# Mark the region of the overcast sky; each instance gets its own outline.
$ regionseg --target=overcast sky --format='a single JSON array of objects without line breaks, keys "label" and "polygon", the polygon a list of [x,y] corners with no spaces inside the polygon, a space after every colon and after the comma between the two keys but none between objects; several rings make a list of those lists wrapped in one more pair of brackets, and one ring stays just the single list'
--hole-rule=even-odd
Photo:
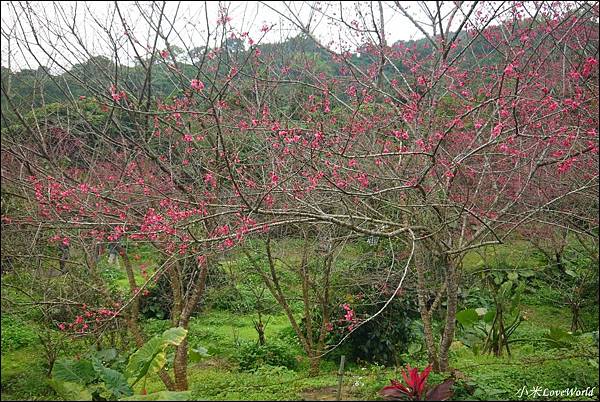
[{"label": "overcast sky", "polygon": [[[22,12],[26,3],[2,1],[2,66],[8,66],[9,56],[9,35],[20,39],[10,41],[10,63],[13,70],[25,68],[37,68],[38,62],[48,66],[48,56],[45,51],[62,60],[66,65],[83,61],[87,58],[82,49],[87,48],[92,55],[110,55],[111,44],[106,33],[100,27],[109,27],[113,35],[121,37],[123,44],[121,62],[130,63],[132,59],[126,60],[132,52],[122,34],[123,30],[113,2],[30,2],[31,13]],[[312,22],[310,26],[315,35],[326,45],[331,41],[337,44],[342,43],[349,49],[354,49],[359,39],[348,41],[350,30],[342,29],[329,17],[340,18],[340,2],[269,2],[263,3],[242,1],[220,2],[183,2],[167,2],[164,13],[175,25],[169,37],[170,44],[180,46],[184,43],[190,47],[204,45],[208,27],[214,32],[219,16],[219,7],[228,8],[232,27],[240,32],[249,32],[249,36],[257,41],[263,34],[260,30],[264,24],[273,25],[273,29],[263,38],[263,42],[278,42],[299,32],[285,17],[297,16],[302,23]],[[157,2],[154,7],[149,3],[119,2],[120,10],[138,40],[144,45],[152,46],[153,36],[143,12],[148,16],[153,12],[155,20],[158,7],[163,3]],[[383,2],[386,37],[389,44],[399,40],[418,39],[423,35],[408,19],[392,8],[392,2]],[[344,2],[341,12],[347,22],[360,18],[354,3]],[[414,2],[402,2],[416,20],[424,21],[424,11]],[[377,2],[364,1],[359,4],[360,11],[370,19],[370,8],[375,6],[375,14],[378,20]],[[74,37],[66,28],[74,20],[76,33],[83,43],[74,46]],[[35,27],[43,50],[35,44],[31,26]],[[33,48],[34,58],[25,47],[27,43]],[[31,21],[26,18],[26,14],[35,16]],[[164,42],[159,41],[158,48],[164,48]],[[435,5],[429,4],[433,11]]]}]

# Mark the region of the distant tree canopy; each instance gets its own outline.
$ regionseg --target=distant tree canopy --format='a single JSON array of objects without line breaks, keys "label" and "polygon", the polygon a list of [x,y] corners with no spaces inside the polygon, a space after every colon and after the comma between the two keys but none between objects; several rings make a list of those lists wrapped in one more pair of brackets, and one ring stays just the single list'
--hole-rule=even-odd
[{"label": "distant tree canopy", "polygon": [[[17,108],[28,110],[45,104],[75,99],[90,93],[101,91],[108,93],[108,89],[114,82],[115,70],[127,89],[135,93],[143,86],[147,71],[138,61],[135,66],[117,65],[106,56],[93,56],[83,63],[78,63],[61,73],[48,73],[45,67],[40,67],[36,70],[26,69],[14,71],[2,66],[2,78],[4,86]],[[315,70],[338,76],[340,65],[333,60],[332,54],[305,35],[300,34],[278,43],[266,43],[255,46],[266,57],[272,57],[275,64],[272,68],[280,68],[294,60],[295,54],[305,60],[307,56],[315,62]],[[194,64],[212,49],[201,46],[192,47],[187,53],[177,46],[172,46],[165,56],[155,55],[151,86],[157,97],[175,97],[180,95],[178,83],[174,82],[170,70],[171,57],[177,61],[177,66],[186,76],[193,77],[195,73]],[[424,38],[419,40],[399,41],[391,45],[391,49],[410,48],[419,60],[432,52],[431,44]],[[372,46],[367,44],[358,49],[348,60],[359,68],[366,68],[374,59]],[[248,51],[240,38],[227,38],[224,44],[227,53],[241,59],[247,55]],[[480,54],[488,54],[491,44],[480,38],[471,45],[467,58],[473,61]],[[393,68],[390,64],[385,67],[387,73],[393,74],[395,70],[406,73],[407,69],[402,61],[396,60]],[[2,113],[11,113],[5,94],[2,91]],[[493,64],[495,60],[487,59],[486,63]],[[6,124],[3,118],[2,127]],[[458,38],[466,35],[461,33]]]}]

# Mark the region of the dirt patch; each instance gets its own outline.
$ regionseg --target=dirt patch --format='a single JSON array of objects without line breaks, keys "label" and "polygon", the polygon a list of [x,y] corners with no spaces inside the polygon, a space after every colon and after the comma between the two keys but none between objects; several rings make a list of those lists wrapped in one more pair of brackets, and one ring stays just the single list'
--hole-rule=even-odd
[{"label": "dirt patch", "polygon": [[[332,401],[336,400],[337,392],[337,387],[333,386],[328,386],[330,387],[316,388],[307,390],[301,393],[301,400],[308,401]],[[342,389],[341,400],[356,400],[350,396],[350,394]]]},{"label": "dirt patch", "polygon": [[207,368],[226,369],[230,369],[234,366],[228,359],[217,357],[210,357],[212,358],[205,359],[195,364],[194,363],[194,367],[199,368]]}]

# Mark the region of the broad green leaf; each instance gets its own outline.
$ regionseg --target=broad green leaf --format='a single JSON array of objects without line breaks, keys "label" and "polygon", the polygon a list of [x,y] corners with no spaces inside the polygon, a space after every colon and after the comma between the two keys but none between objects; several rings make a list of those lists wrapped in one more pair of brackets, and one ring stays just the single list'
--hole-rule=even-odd
[{"label": "broad green leaf", "polygon": [[571,347],[576,338],[570,333],[558,327],[550,327],[550,331],[543,336],[549,341],[551,346],[556,347]]},{"label": "broad green leaf", "polygon": [[114,398],[120,398],[120,397],[133,395],[133,391],[127,382],[127,380],[123,374],[115,370],[105,367],[98,362],[94,362],[94,368],[103,382],[107,390],[111,393]]},{"label": "broad green leaf", "polygon": [[572,277],[577,277],[577,273],[576,275],[575,271],[568,269],[567,270],[566,268],[565,273],[568,275]]},{"label": "broad green leaf", "polygon": [[92,399],[97,401],[98,397],[105,399],[106,400],[110,400],[115,399],[113,395],[106,387],[105,383],[101,382],[102,383],[97,383],[91,384],[86,387],[88,391],[92,394]]},{"label": "broad green leaf", "polygon": [[422,349],[422,344],[418,342],[411,342],[408,346],[408,353],[412,355],[419,353]]},{"label": "broad green leaf", "polygon": [[485,323],[489,323],[488,324],[492,322],[494,318],[496,313],[495,309],[492,309],[485,314],[483,318]]},{"label": "broad green leaf", "polygon": [[211,356],[206,348],[200,346],[196,348],[190,348],[189,353],[190,360],[193,362],[198,362],[202,360],[204,358],[209,357]]},{"label": "broad green leaf", "polygon": [[519,274],[516,272],[509,272],[507,276],[510,281],[516,281],[518,278]]},{"label": "broad green leaf", "polygon": [[181,327],[174,327],[176,328],[171,328],[165,331],[162,335],[163,340],[166,344],[170,344],[176,346],[180,345],[185,338],[187,334],[187,330]]},{"label": "broad green leaf", "polygon": [[468,327],[473,325],[479,318],[479,316],[475,309],[468,309],[460,311],[456,314],[456,318],[463,326]]},{"label": "broad green leaf", "polygon": [[555,341],[566,341],[570,340],[574,337],[573,336],[563,329],[555,326],[554,326],[549,329],[549,331],[546,338],[548,338]]},{"label": "broad green leaf", "polygon": [[112,348],[108,349],[104,349],[96,351],[95,356],[103,362],[110,362],[117,358],[118,353],[116,349]]},{"label": "broad green leaf", "polygon": [[61,359],[56,361],[53,367],[52,374],[52,378],[59,381],[77,383],[83,385],[85,385],[93,381],[97,377],[91,362],[84,360],[80,360],[78,361]]},{"label": "broad green leaf", "polygon": [[191,391],[163,391],[142,395],[135,395],[124,398],[119,399],[119,401],[188,401],[191,396]]},{"label": "broad green leaf", "polygon": [[164,350],[166,346],[162,338],[158,336],[154,336],[140,348],[130,356],[128,364],[126,368],[126,373],[132,385],[136,383],[148,373],[160,370],[166,361]]},{"label": "broad green leaf", "polygon": [[499,285],[503,282],[503,278],[504,279],[502,274],[498,272],[493,272],[492,275],[494,279],[494,283],[497,285]]},{"label": "broad green leaf", "polygon": [[91,401],[92,397],[91,393],[83,385],[73,382],[63,381],[52,379],[48,381],[50,385],[60,397],[67,401]]},{"label": "broad green leaf", "polygon": [[183,328],[177,327],[166,330],[161,336],[156,336],[151,339],[134,353],[130,357],[126,370],[127,375],[132,386],[145,376],[159,371],[167,362],[166,351],[167,346],[171,345],[178,346],[185,338],[188,332]]},{"label": "broad green leaf", "polygon": [[524,270],[519,272],[519,275],[523,277],[530,277],[535,275],[535,272],[531,270]]}]

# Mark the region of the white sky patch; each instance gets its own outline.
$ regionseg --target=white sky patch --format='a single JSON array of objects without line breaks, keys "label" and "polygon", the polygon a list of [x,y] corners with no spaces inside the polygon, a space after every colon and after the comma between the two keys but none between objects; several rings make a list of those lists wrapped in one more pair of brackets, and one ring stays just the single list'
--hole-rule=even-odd
[{"label": "white sky patch", "polygon": [[[35,69],[42,64],[55,72],[86,61],[90,56],[103,55],[129,65],[136,61],[134,49],[125,35],[120,14],[139,43],[135,48],[142,57],[147,56],[154,43],[156,24],[163,2],[119,2],[117,10],[114,2],[10,2],[2,1],[2,21],[1,65],[16,70],[26,68]],[[378,42],[374,32],[360,33],[349,27],[356,21],[360,27],[366,24],[372,28],[374,20],[379,26],[379,6],[377,1],[349,2],[259,2],[241,1],[219,2],[182,2],[164,2],[164,17],[161,27],[164,37],[157,40],[157,50],[166,49],[165,37],[170,45],[186,49],[205,46],[210,32],[209,48],[220,47],[220,38],[215,33],[224,28],[217,23],[222,9],[226,9],[230,19],[227,26],[240,33],[248,32],[248,36],[257,42],[281,42],[300,33],[295,23],[308,27],[315,38],[336,51],[344,50],[355,51],[358,46],[367,42]],[[419,39],[424,35],[395,8],[394,2],[382,2],[387,44],[392,44],[399,40]],[[426,2],[420,5],[414,2],[400,2],[418,22],[427,23],[427,11],[435,11],[435,2]],[[264,25],[273,26],[266,35],[261,29]],[[444,2],[441,10],[450,8],[453,2]],[[433,28],[425,26],[429,34],[433,34]],[[59,65],[52,65],[50,59],[55,59]]]}]

